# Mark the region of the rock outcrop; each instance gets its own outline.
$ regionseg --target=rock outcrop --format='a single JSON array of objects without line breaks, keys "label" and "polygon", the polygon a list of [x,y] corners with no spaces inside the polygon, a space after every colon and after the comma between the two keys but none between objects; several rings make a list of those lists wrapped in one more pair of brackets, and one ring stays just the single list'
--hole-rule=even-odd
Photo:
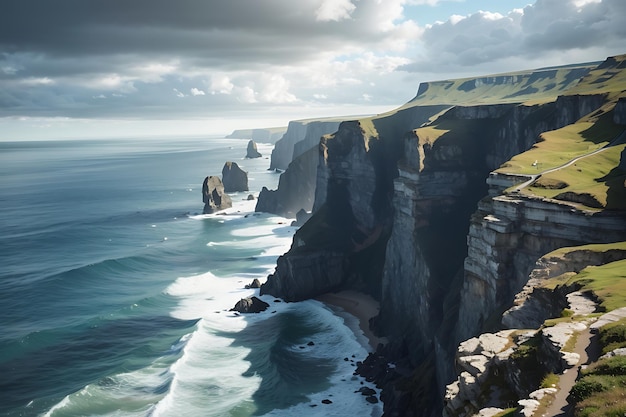
[{"label": "rock outcrop", "polygon": [[237,302],[236,305],[229,311],[235,311],[241,313],[258,313],[266,310],[269,306],[269,304],[258,298],[259,297],[252,297],[244,298]]},{"label": "rock outcrop", "polygon": [[518,195],[499,195],[481,201],[477,212],[473,215],[468,236],[468,256],[465,262],[465,272],[458,327],[459,341],[479,331],[493,313],[507,306],[526,283],[536,260],[544,254],[560,247],[573,246],[589,243],[605,243],[623,240],[626,235],[626,218],[623,212],[605,211],[597,212],[577,208],[559,201]]},{"label": "rock outcrop", "polygon": [[248,143],[247,147],[246,158],[248,158],[252,159],[262,157],[262,154],[258,151],[257,146],[257,144],[252,140],[251,139]]},{"label": "rock outcrop", "polygon": [[573,249],[560,256],[549,255],[543,256],[537,261],[534,268],[529,275],[529,278],[521,291],[515,295],[513,306],[502,314],[502,323],[505,328],[538,328],[547,319],[560,316],[561,311],[570,303],[566,296],[579,288],[564,285],[552,290],[541,286],[546,280],[569,273],[577,273],[588,266],[594,266],[601,265],[626,258],[626,250],[610,249],[605,251],[591,250],[584,247],[578,249]]},{"label": "rock outcrop", "polygon": [[240,168],[236,162],[226,162],[222,170],[222,180],[225,192],[241,192],[249,190],[248,185],[248,177],[247,173]]},{"label": "rock outcrop", "polygon": [[232,207],[232,199],[225,193],[223,184],[219,177],[215,176],[209,176],[205,178],[202,187],[202,194],[204,206],[203,213],[206,214],[210,214]]}]

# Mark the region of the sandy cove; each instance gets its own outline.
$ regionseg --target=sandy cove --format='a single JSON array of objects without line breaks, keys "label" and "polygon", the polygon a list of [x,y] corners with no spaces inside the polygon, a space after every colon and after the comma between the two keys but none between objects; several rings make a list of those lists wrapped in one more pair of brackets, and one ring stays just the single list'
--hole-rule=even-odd
[{"label": "sandy cove", "polygon": [[379,302],[369,295],[353,290],[348,290],[335,293],[327,293],[315,298],[328,305],[340,308],[349,314],[357,318],[359,322],[359,326],[365,336],[368,340],[372,351],[375,350],[379,343],[386,343],[386,339],[375,336],[369,327],[369,320],[379,314]]}]

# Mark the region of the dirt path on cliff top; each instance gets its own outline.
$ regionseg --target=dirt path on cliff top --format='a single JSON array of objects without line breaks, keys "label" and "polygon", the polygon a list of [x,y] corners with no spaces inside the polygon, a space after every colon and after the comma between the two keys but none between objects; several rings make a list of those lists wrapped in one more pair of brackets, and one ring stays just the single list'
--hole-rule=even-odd
[{"label": "dirt path on cliff top", "polygon": [[606,145],[587,154],[581,155],[559,166],[540,172],[536,174],[527,174],[531,178],[525,182],[520,184],[515,188],[515,192],[519,192],[523,189],[527,187],[535,181],[541,176],[564,168],[572,165],[580,160],[604,151],[611,147],[621,143],[626,140],[626,131],[624,131],[607,144]]},{"label": "dirt path on cliff top", "polygon": [[578,334],[574,352],[580,355],[580,359],[577,365],[559,376],[558,388],[559,388],[552,401],[542,416],[549,417],[564,417],[573,415],[573,406],[567,402],[567,398],[580,372],[582,365],[586,365],[595,360],[599,357],[600,349],[597,340],[597,335],[594,335],[589,328]]}]

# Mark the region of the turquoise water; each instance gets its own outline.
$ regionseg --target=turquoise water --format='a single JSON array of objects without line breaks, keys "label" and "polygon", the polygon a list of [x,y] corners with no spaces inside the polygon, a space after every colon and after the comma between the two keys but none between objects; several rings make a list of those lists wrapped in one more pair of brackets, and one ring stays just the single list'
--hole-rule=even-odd
[{"label": "turquoise water", "polygon": [[[144,416],[381,415],[380,407],[368,404],[354,392],[362,380],[352,377],[353,363],[342,360],[347,355],[366,356],[362,341],[353,334],[354,321],[337,315],[319,302],[287,303],[264,296],[272,307],[261,315],[238,316],[228,311],[238,299],[256,293],[243,287],[256,277],[263,281],[273,269],[277,257],[289,248],[294,231],[288,220],[266,214],[254,214],[254,202],[245,201],[248,193],[231,194],[235,206],[222,215],[202,215],[201,185],[205,175],[219,175],[225,161],[234,160],[248,172],[252,194],[264,187],[275,188],[279,177],[268,169],[269,159],[244,160],[247,141],[218,138],[173,138],[153,140],[131,140],[0,142],[0,416]],[[271,144],[260,144],[263,155],[271,154]],[[321,405],[323,398],[334,398],[332,405]]]}]

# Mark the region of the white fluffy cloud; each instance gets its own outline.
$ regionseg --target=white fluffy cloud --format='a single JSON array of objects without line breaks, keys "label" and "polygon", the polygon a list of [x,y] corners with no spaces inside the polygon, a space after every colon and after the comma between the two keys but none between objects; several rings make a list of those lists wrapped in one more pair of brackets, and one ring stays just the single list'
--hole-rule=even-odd
[{"label": "white fluffy cloud", "polygon": [[523,65],[520,69],[545,64],[546,60],[552,64],[576,62],[577,57],[593,56],[595,60],[607,55],[626,52],[623,48],[626,43],[626,25],[622,22],[626,12],[626,3],[622,0],[537,0],[534,4],[502,14],[482,11],[466,16],[453,15],[446,21],[428,25],[420,39],[423,49],[420,57],[404,69],[416,72],[433,72],[437,70],[465,72],[469,69],[500,65],[503,70],[512,70],[506,64]]},{"label": "white fluffy cloud", "polygon": [[350,18],[351,13],[357,8],[350,0],[323,0],[315,14],[317,21],[338,21]]}]

